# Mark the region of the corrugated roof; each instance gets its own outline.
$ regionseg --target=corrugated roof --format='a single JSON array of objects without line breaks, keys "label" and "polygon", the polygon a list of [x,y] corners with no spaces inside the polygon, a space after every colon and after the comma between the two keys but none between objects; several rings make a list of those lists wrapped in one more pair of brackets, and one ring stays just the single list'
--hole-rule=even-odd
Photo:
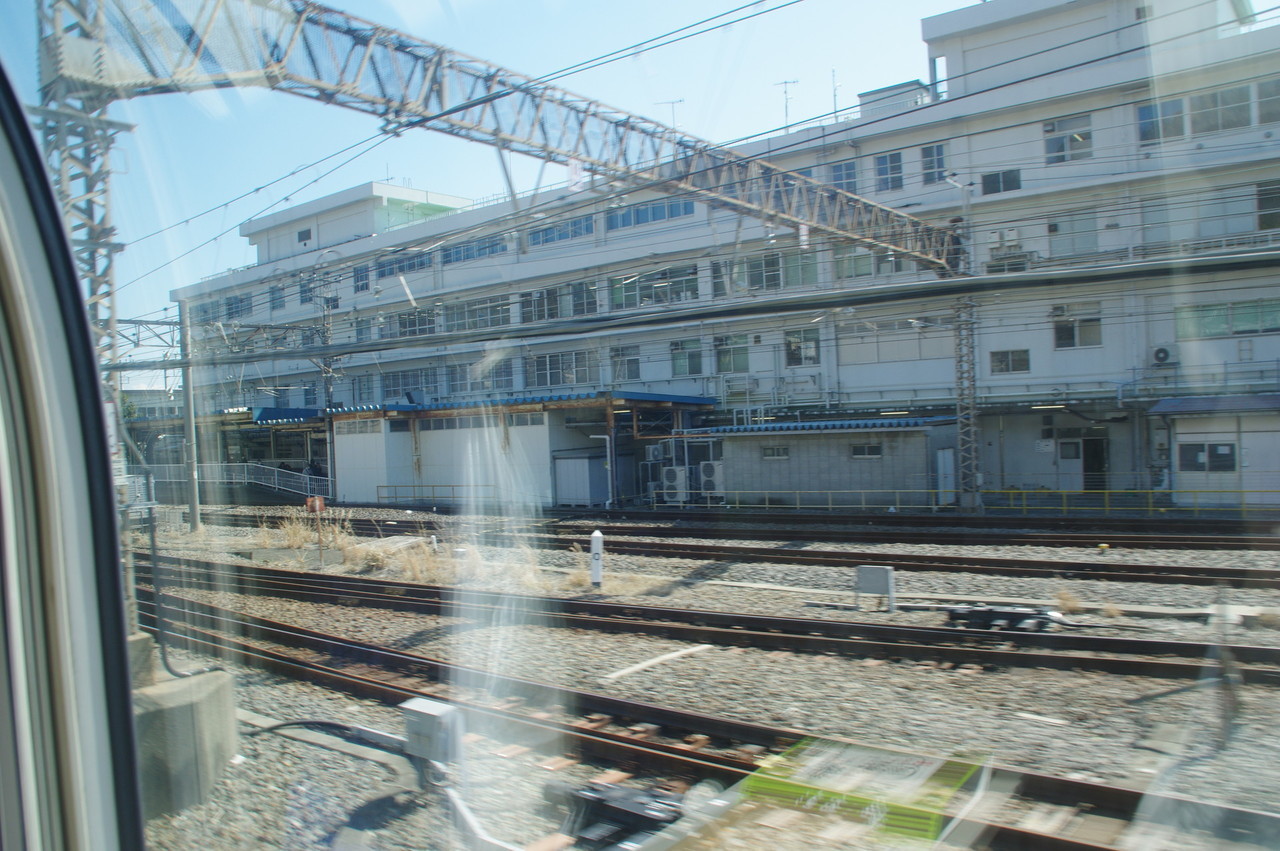
[{"label": "corrugated roof", "polygon": [[252,411],[254,423],[296,423],[319,418],[321,414],[321,409],[309,408],[254,407]]},{"label": "corrugated roof", "polygon": [[794,422],[778,422],[750,425],[720,426],[707,428],[683,430],[679,434],[683,435],[706,434],[743,434],[810,431],[817,432],[833,432],[859,430],[890,430],[915,429],[956,422],[955,418],[948,416],[918,417]]},{"label": "corrugated roof", "polygon": [[692,405],[711,405],[715,403],[715,398],[648,393],[618,393],[607,391],[589,393],[569,393],[514,397],[498,399],[472,400],[411,405],[405,404],[369,404],[329,409],[329,413],[339,413],[380,410],[385,411],[422,411],[498,407],[542,403],[599,399],[603,402],[610,400],[617,402],[638,401],[659,401]]},{"label": "corrugated roof", "polygon": [[1162,399],[1152,406],[1149,413],[1160,414],[1230,413],[1243,412],[1271,412],[1280,410],[1280,394],[1251,394],[1241,395],[1199,396]]}]

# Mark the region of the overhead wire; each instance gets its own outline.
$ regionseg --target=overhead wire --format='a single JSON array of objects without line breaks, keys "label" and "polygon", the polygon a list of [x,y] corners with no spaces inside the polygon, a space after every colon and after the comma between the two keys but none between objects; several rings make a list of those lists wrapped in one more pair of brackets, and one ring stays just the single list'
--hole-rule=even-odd
[{"label": "overhead wire", "polygon": [[[345,149],[347,150],[351,150],[351,147],[355,147],[356,146],[352,146]],[[493,224],[491,220],[490,223],[486,223],[486,225],[491,225]],[[377,137],[373,137],[371,138],[375,138]],[[524,211],[527,212],[527,211],[528,210]],[[1019,81],[1014,81],[1017,82]]]}]

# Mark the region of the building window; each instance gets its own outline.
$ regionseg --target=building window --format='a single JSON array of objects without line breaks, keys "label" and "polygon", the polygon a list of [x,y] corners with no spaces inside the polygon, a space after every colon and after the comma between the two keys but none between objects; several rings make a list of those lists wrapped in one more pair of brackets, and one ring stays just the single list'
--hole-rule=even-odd
[{"label": "building window", "polygon": [[673,199],[669,199],[633,205],[606,213],[606,227],[609,231],[693,215],[695,206],[692,201]]},{"label": "building window", "polygon": [[1280,180],[1257,184],[1257,198],[1258,230],[1280,229]]},{"label": "building window", "polygon": [[469,261],[499,254],[507,251],[507,242],[505,237],[502,233],[444,247],[441,251],[441,263],[446,264]]},{"label": "building window", "polygon": [[1179,470],[1185,472],[1233,472],[1237,470],[1236,457],[1236,445],[1232,443],[1179,443],[1178,448]]},{"label": "building window", "polygon": [[1073,303],[1053,306],[1054,346],[1058,349],[1099,346],[1102,344],[1101,335],[1100,302]]},{"label": "building window", "polygon": [[379,261],[375,264],[375,275],[379,279],[406,274],[428,268],[431,264],[431,256],[429,252],[409,252],[395,255]]},{"label": "building window", "polygon": [[1093,211],[1054,215],[1047,223],[1050,253],[1053,257],[1061,257],[1092,253],[1098,251],[1096,215]]},{"label": "building window", "polygon": [[1163,198],[1143,199],[1140,204],[1140,212],[1142,231],[1142,243],[1148,245],[1166,243],[1171,240],[1171,222],[1169,206],[1167,200]]},{"label": "building window", "polygon": [[616,346],[611,348],[610,357],[612,378],[613,382],[626,381],[640,380],[640,347],[635,345],[628,346]]},{"label": "building window", "polygon": [[945,153],[945,145],[941,144],[924,146],[920,150],[923,181],[924,185],[930,185],[943,182],[946,176]]},{"label": "building window", "polygon": [[805,328],[785,331],[784,336],[785,366],[792,367],[816,365],[820,363],[820,334],[818,328]]},{"label": "building window", "polygon": [[224,315],[226,320],[231,321],[250,315],[253,307],[253,297],[249,294],[241,294],[243,295],[230,296],[224,299]]},{"label": "building window", "polygon": [[1020,169],[1014,169],[999,172],[982,174],[982,195],[988,195],[1002,193],[1021,189],[1021,180]]},{"label": "building window", "polygon": [[876,188],[878,192],[898,190],[903,188],[903,165],[901,152],[893,152],[875,156],[876,182]]},{"label": "building window", "polygon": [[574,351],[530,356],[525,359],[525,382],[527,387],[544,387],[599,382],[599,372],[594,353],[587,351]]},{"label": "building window", "polygon": [[1269,299],[1207,305],[1176,307],[1176,331],[1178,339],[1194,339],[1280,332],[1280,299]]},{"label": "building window", "polygon": [[808,287],[816,285],[818,278],[817,254],[812,252],[768,254],[736,261],[713,261],[712,266],[712,288],[714,297],[727,295],[730,289],[734,292],[762,292],[794,287]]},{"label": "building window", "polygon": [[990,353],[991,374],[996,374],[1030,372],[1029,350],[1023,349],[1021,350],[1012,350],[994,351]]},{"label": "building window", "polygon": [[1165,140],[1181,138],[1185,135],[1185,110],[1184,101],[1180,98],[1168,100],[1153,101],[1137,105],[1140,144],[1154,144]]},{"label": "building window", "polygon": [[1188,98],[1192,133],[1205,133],[1250,126],[1251,119],[1250,86],[1244,85],[1192,95]]},{"label": "building window", "polygon": [[837,189],[853,194],[857,193],[857,173],[856,160],[842,161],[830,164],[831,185]]},{"label": "building window", "polygon": [[372,402],[374,399],[373,375],[362,375],[353,377],[352,382],[352,392],[354,401],[359,402]]},{"label": "building window", "polygon": [[511,390],[514,382],[514,374],[512,361],[507,359],[491,364],[486,358],[475,363],[467,364],[451,364],[445,366],[445,378],[449,392],[455,394],[484,392],[498,390]]},{"label": "building window", "polygon": [[299,279],[299,304],[305,304],[312,303],[314,298],[314,278],[308,276]]},{"label": "building window", "polygon": [[852,246],[839,246],[834,250],[835,268],[835,275],[839,279],[870,276],[874,274],[875,268],[873,257],[871,253]]},{"label": "building window", "polygon": [[282,309],[286,306],[286,300],[285,289],[283,285],[273,285],[269,287],[268,294],[269,304],[270,310],[274,311]]},{"label": "building window", "polygon": [[1219,191],[1209,196],[1196,199],[1195,208],[1197,234],[1200,238],[1211,239],[1253,232],[1258,224],[1257,189],[1251,186],[1245,187],[1238,186]]},{"label": "building window", "polygon": [[361,265],[354,268],[353,275],[354,292],[359,293],[369,291],[370,287],[369,265]]},{"label": "building window", "polygon": [[701,340],[697,338],[678,340],[670,342],[672,375],[677,377],[684,376],[697,376],[703,374],[702,355],[702,347]]},{"label": "building window", "polygon": [[1259,123],[1269,123],[1280,122],[1280,78],[1271,79],[1257,83],[1258,111],[1258,117]]},{"label": "building window", "polygon": [[520,319],[523,324],[572,316],[593,314],[597,312],[597,307],[594,282],[579,282],[520,294]]},{"label": "building window", "polygon": [[297,243],[304,243],[310,241],[312,237],[312,231],[310,228],[306,228],[297,232]]},{"label": "building window", "polygon": [[481,329],[505,326],[511,323],[510,297],[506,295],[469,300],[461,303],[444,306],[444,328],[446,332]]},{"label": "building window", "polygon": [[417,336],[434,333],[434,317],[431,311],[415,310],[401,313],[396,315],[395,336],[400,337]]},{"label": "building window", "polygon": [[530,323],[559,318],[560,314],[559,308],[558,289],[550,288],[520,294],[520,315],[522,323]]},{"label": "building window", "polygon": [[383,399],[396,399],[413,394],[415,403],[422,403],[426,397],[438,395],[437,369],[433,367],[384,373],[382,377]]},{"label": "building window", "polygon": [[302,387],[302,406],[310,408],[318,406],[318,401],[317,386],[315,382],[305,382]]},{"label": "building window", "polygon": [[360,317],[355,319],[354,326],[356,342],[365,342],[372,339],[372,331],[373,323],[371,318],[367,317]]},{"label": "building window", "polygon": [[696,264],[669,268],[647,274],[610,279],[610,297],[611,309],[618,310],[697,299],[698,293]]},{"label": "building window", "polygon": [[1059,119],[1044,124],[1046,164],[1052,164],[1089,158],[1092,154],[1091,119],[1090,114]]},{"label": "building window", "polygon": [[882,444],[854,444],[850,447],[852,459],[877,459],[882,457]]},{"label": "building window", "polygon": [[511,359],[507,358],[494,362],[487,358],[472,366],[469,375],[469,389],[476,392],[483,391],[508,391],[514,389],[514,363]]},{"label": "building window", "polygon": [[725,374],[730,373],[744,373],[748,371],[749,353],[746,334],[717,336],[714,341],[714,349],[717,373]]},{"label": "building window", "polygon": [[766,446],[762,448],[762,458],[766,460],[784,460],[789,459],[789,447],[785,446]]},{"label": "building window", "polygon": [[594,230],[594,220],[592,216],[584,216],[571,219],[567,221],[530,231],[528,235],[528,243],[530,247],[536,247],[556,242],[580,237],[592,234]]}]

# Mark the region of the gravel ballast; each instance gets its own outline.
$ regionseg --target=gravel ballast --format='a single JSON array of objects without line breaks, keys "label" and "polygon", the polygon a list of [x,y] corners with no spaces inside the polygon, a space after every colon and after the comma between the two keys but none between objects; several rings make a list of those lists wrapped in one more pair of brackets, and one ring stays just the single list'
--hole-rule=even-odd
[{"label": "gravel ballast", "polygon": [[[1275,808],[1280,750],[1273,734],[1280,720],[1274,688],[1245,686],[1227,747],[1216,748],[1224,723],[1221,688],[1194,688],[1135,704],[1130,701],[1187,686],[1187,682],[1032,669],[986,671],[731,648],[710,648],[615,678],[609,674],[685,646],[681,642],[638,636],[611,636],[528,625],[439,630],[428,616],[260,599],[253,601],[253,613],[451,661],[610,695],[933,753],[987,752],[999,763],[1062,775],[1140,786],[1156,780],[1163,791],[1269,811]],[[806,617],[939,625],[939,612],[847,611],[810,604],[852,602],[850,571],[831,568],[608,556],[601,594],[580,586],[585,554],[468,547],[475,582],[482,587],[501,585],[506,576],[521,594],[538,592],[636,603]],[[386,769],[352,766],[350,757],[306,755],[309,746],[262,736],[241,741],[245,761],[230,768],[214,802],[151,825],[177,848],[210,830],[208,847],[303,847],[341,822],[342,803],[355,808],[385,782]],[[1115,610],[1130,606],[1201,609],[1220,602],[1280,612],[1280,592],[1082,580],[1044,580],[898,571],[899,595],[1077,601]],[[281,720],[320,713],[399,732],[398,712],[306,685],[237,669],[237,701],[244,707]],[[541,786],[549,774],[527,755],[528,780],[514,762],[478,752],[476,770],[492,758],[495,787],[506,778],[517,787],[498,794],[489,829],[505,841],[524,843],[555,828],[555,815],[541,803]],[[1107,617],[1097,610],[1069,615],[1094,634],[1121,634],[1156,638],[1277,645],[1280,630],[1168,618]],[[946,547],[949,555],[1120,560],[1138,554],[1142,563],[1239,564],[1246,555],[1256,567],[1275,567],[1275,554],[1170,551],[1166,554],[1042,550],[1046,548]],[[210,527],[198,541],[178,529],[161,529],[161,547],[170,554],[214,559],[262,542],[262,530]],[[443,807],[404,807],[371,834],[371,848],[453,847],[448,818],[439,811],[441,844],[428,843],[399,836],[399,827]],[[1156,725],[1180,725],[1191,737],[1185,762],[1155,776],[1159,761],[1141,745]],[[352,553],[352,561],[323,569],[390,579],[420,579],[391,559],[381,561]],[[314,825],[298,828],[301,845],[277,832],[266,842],[262,827],[300,809],[289,800],[314,801]],[[217,830],[244,837],[245,845],[227,845]],[[234,803],[241,796],[260,800],[256,809]],[[230,606],[236,595],[208,595]],[[312,778],[303,791],[296,787],[303,773]],[[367,790],[345,778],[361,775]],[[579,767],[579,782],[596,770]],[[881,546],[887,551],[913,551],[917,548]]]}]

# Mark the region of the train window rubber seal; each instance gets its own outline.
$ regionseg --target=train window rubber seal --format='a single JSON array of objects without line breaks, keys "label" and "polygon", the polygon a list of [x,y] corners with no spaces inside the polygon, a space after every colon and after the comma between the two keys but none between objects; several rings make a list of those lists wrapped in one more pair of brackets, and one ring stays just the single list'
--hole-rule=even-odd
[{"label": "train window rubber seal", "polygon": [[[76,477],[77,495],[51,493],[58,480],[21,482],[26,505],[0,504],[0,533],[9,535],[13,519],[22,511],[37,515],[41,508],[59,503],[77,506],[78,512],[57,512],[51,522],[76,526],[57,530],[64,536],[74,534],[86,564],[55,563],[52,556],[59,546],[46,540],[23,542],[29,548],[46,550],[35,569],[75,570],[75,582],[42,582],[50,596],[73,589],[81,595],[75,602],[96,615],[73,640],[57,635],[59,646],[50,648],[52,635],[23,635],[21,644],[37,646],[41,657],[68,665],[72,648],[89,656],[74,663],[95,670],[95,683],[84,691],[101,717],[92,720],[107,742],[46,742],[41,745],[53,756],[54,766],[20,765],[14,757],[16,689],[12,668],[14,645],[7,632],[19,618],[23,624],[45,624],[42,613],[16,612],[12,607],[31,601],[13,598],[13,573],[23,566],[0,562],[0,648],[5,652],[0,667],[0,777],[6,790],[0,808],[7,826],[0,826],[0,848],[20,848],[25,835],[44,847],[84,839],[105,848],[144,848],[128,657],[125,639],[128,630],[105,413],[100,394],[100,376],[84,303],[67,236],[42,157],[6,69],[0,63],[0,170],[18,179],[0,180],[0,254],[9,246],[28,268],[38,270],[49,292],[39,294],[48,324],[63,333],[45,337],[45,346],[62,346],[57,359],[66,386],[58,389],[70,408],[44,414],[63,423],[65,438],[84,468]],[[0,407],[33,390],[21,384],[30,378],[14,356],[32,358],[40,352],[13,349],[16,287],[34,287],[33,281],[14,282],[18,258],[0,256],[0,364]],[[0,451],[48,449],[53,443],[49,435],[34,433],[30,410],[0,411],[16,425]],[[36,697],[61,706],[24,706],[22,712],[49,712],[40,729],[65,721],[70,696],[37,693]],[[64,806],[76,806],[81,818],[96,805],[98,813],[114,817],[114,825],[97,823],[66,834]],[[26,796],[48,790],[55,796],[83,794],[92,788],[95,802],[63,800],[30,802]],[[65,475],[69,461],[45,459]],[[48,528],[26,529],[26,533],[48,537]],[[54,778],[23,773],[53,769]],[[6,557],[17,543],[0,540]],[[109,766],[93,755],[109,754]],[[20,230],[32,239],[12,239]],[[39,600],[51,609],[60,601]],[[50,518],[32,517],[28,521],[50,522]],[[93,778],[68,774],[93,772]]]}]

